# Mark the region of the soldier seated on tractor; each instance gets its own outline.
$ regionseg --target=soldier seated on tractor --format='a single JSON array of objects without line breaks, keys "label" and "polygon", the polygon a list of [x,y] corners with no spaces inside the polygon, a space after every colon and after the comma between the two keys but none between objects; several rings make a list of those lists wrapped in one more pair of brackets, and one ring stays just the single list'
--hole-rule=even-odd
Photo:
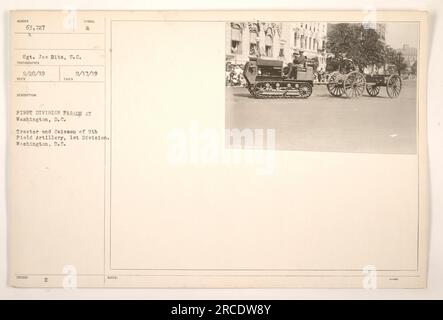
[{"label": "soldier seated on tractor", "polygon": [[288,68],[287,71],[284,76],[287,78],[296,79],[297,79],[297,68],[304,68],[306,63],[306,58],[303,54],[303,51],[299,50],[301,51],[295,51],[293,57],[293,62],[288,64]]}]

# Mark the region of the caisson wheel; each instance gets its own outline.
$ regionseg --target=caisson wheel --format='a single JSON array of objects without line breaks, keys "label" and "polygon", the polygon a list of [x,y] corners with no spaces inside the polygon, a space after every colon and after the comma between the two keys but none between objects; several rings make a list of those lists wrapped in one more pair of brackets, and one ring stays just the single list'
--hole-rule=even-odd
[{"label": "caisson wheel", "polygon": [[378,85],[374,84],[375,85],[368,84],[366,87],[367,92],[370,96],[374,97],[378,95],[380,91],[380,87]]},{"label": "caisson wheel", "polygon": [[327,88],[329,93],[334,96],[338,97],[342,96],[344,92],[343,83],[338,79],[340,74],[337,72],[333,72],[330,76],[328,81]]},{"label": "caisson wheel", "polygon": [[394,98],[398,97],[401,91],[402,86],[402,82],[400,77],[397,75],[394,74],[390,76],[389,77],[386,82],[386,89],[387,93],[390,98]]},{"label": "caisson wheel", "polygon": [[344,91],[347,97],[350,98],[360,97],[363,93],[366,87],[366,82],[365,78],[363,74],[357,71],[353,71],[346,75],[346,76],[344,80]]}]

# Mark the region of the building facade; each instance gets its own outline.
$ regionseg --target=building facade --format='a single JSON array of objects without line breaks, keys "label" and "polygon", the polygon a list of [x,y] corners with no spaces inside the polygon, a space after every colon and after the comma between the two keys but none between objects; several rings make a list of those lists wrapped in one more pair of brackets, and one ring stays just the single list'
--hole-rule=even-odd
[{"label": "building facade", "polygon": [[320,22],[236,22],[226,23],[226,41],[225,45],[226,53],[226,62],[233,64],[243,64],[248,61],[250,57],[255,57],[259,55],[264,58],[275,59],[279,59],[286,63],[292,62],[294,50],[303,50],[305,56],[309,59],[318,58],[319,68],[325,70],[326,64],[326,49],[327,23]]},{"label": "building facade", "polygon": [[417,61],[417,48],[411,47],[407,44],[404,44],[402,48],[397,50],[399,52],[403,55],[405,62],[409,68],[410,67]]}]

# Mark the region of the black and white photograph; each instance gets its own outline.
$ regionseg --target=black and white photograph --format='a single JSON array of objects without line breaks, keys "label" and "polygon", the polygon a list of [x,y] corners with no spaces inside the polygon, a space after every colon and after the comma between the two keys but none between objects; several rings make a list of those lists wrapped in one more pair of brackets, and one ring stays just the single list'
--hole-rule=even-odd
[{"label": "black and white photograph", "polygon": [[372,22],[368,23],[324,22],[308,22],[235,21],[226,24],[225,46],[226,50],[225,71],[225,129],[275,129],[275,150],[317,151],[388,154],[417,154],[417,49],[419,45],[419,23],[409,22]]}]

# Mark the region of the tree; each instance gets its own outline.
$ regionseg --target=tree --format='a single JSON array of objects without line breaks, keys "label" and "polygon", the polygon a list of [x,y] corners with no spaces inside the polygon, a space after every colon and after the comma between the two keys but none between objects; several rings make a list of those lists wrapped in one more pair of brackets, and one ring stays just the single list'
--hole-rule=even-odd
[{"label": "tree", "polygon": [[328,26],[328,39],[326,45],[327,51],[333,54],[337,58],[343,54],[347,57],[351,59],[357,58],[359,54],[359,50],[360,42],[359,44],[360,30],[359,25],[355,24],[343,23],[337,24],[332,24]]},{"label": "tree", "polygon": [[361,50],[360,55],[361,53],[361,62],[364,66],[373,65],[379,65],[385,63],[385,58],[386,52],[384,42],[380,39],[380,35],[373,29],[369,29],[363,28],[362,35]]},{"label": "tree", "polygon": [[335,71],[339,69],[339,63],[340,63],[339,59],[338,59],[334,57],[327,57],[326,62],[326,72],[331,72]]},{"label": "tree", "polygon": [[395,65],[398,73],[400,74],[407,69],[407,65],[404,58],[403,54],[400,51],[396,50],[389,46],[386,46],[386,63],[390,64]]},{"label": "tree", "polygon": [[[352,59],[361,71],[368,65],[380,64],[384,63],[385,52],[385,48],[384,44],[376,30],[369,28],[365,28],[363,24],[349,23],[340,23],[338,24],[332,24],[328,26],[328,33],[327,50],[334,55],[335,59],[340,60],[344,55],[347,58]],[[329,60],[334,64],[340,63],[333,58]]]},{"label": "tree", "polygon": [[415,62],[411,65],[411,73],[414,75],[418,74],[417,73],[417,61],[413,61]]}]

